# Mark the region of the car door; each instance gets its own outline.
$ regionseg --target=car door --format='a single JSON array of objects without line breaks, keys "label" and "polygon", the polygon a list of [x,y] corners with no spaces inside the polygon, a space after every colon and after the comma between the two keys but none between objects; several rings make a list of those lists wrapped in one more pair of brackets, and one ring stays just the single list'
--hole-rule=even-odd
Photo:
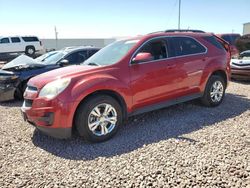
[{"label": "car door", "polygon": [[[132,62],[130,66],[131,82],[131,87],[132,91],[134,108],[139,108],[159,102],[167,98],[170,93],[176,90],[176,81],[174,73],[171,71],[176,67],[174,59],[168,59],[167,45],[165,38],[159,38],[151,40],[147,42],[139,48],[132,58]],[[133,63],[133,59],[143,53],[152,54],[153,59],[145,62],[141,62]]]},{"label": "car door", "polygon": [[24,50],[23,47],[23,46],[19,37],[12,37],[10,38],[11,40],[11,44],[13,47],[14,49],[15,47],[15,51],[18,52],[22,52]]},{"label": "car door", "polygon": [[9,38],[1,38],[0,41],[0,53],[4,53],[15,52],[15,49],[12,49],[11,46]]},{"label": "car door", "polygon": [[179,79],[178,84],[178,90],[176,90],[177,94],[180,96],[185,96],[190,94],[198,93],[202,75],[206,65],[206,56],[207,48],[194,38],[186,36],[180,36],[176,37],[169,37],[168,39],[172,46],[172,49],[174,49],[174,56],[173,54],[176,64],[176,66],[174,70],[175,74],[175,79]]}]

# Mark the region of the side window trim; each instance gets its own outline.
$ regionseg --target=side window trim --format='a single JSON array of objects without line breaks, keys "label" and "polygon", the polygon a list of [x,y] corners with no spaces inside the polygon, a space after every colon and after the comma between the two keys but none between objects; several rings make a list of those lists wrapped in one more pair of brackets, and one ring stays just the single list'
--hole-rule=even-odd
[{"label": "side window trim", "polygon": [[[164,39],[164,37],[166,41],[168,40],[172,42],[172,38],[177,37],[185,37],[190,38],[194,40],[204,47],[205,48],[205,52],[192,54],[184,55],[177,56],[176,53],[174,57],[168,57],[163,59],[157,60],[151,60],[153,61],[138,63],[141,64],[155,62],[169,59],[173,59],[183,57],[194,56],[198,55],[207,54],[208,49],[206,49],[208,48],[199,41],[193,37],[184,35],[175,35],[173,36],[164,36],[156,37],[149,39],[140,45],[136,50],[131,57],[129,62],[129,66],[135,65],[132,62],[132,60],[140,49],[147,43],[153,40],[158,39]],[[165,49],[168,50],[168,49],[169,48]]]}]

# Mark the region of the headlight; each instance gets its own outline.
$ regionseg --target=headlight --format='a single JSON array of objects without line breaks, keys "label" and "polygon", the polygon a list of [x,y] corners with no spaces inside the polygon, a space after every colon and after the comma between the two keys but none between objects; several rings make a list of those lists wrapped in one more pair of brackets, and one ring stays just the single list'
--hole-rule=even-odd
[{"label": "headlight", "polygon": [[0,81],[10,80],[14,80],[18,78],[18,76],[14,75],[0,75]]},{"label": "headlight", "polygon": [[39,97],[44,97],[50,99],[52,99],[58,95],[67,88],[67,87],[70,83],[71,80],[69,79],[60,79],[55,81],[54,81],[47,84],[43,87],[39,94]]}]

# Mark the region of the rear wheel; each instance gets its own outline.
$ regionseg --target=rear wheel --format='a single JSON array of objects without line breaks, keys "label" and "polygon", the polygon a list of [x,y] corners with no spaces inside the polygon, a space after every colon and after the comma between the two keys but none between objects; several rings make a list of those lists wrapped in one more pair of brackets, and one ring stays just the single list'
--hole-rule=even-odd
[{"label": "rear wheel", "polygon": [[202,104],[203,104],[206,106],[214,107],[219,105],[223,100],[224,98],[226,85],[224,80],[221,76],[213,75],[209,78],[209,79],[207,83],[203,97],[201,99]]},{"label": "rear wheel", "polygon": [[109,96],[105,95],[100,95],[93,97],[89,98],[87,101],[82,103],[76,112],[75,123],[78,133],[82,136],[88,141],[93,142],[99,142],[107,140],[113,137],[117,133],[118,129],[122,122],[122,110],[119,104],[116,100]]},{"label": "rear wheel", "polygon": [[25,52],[26,55],[33,57],[35,53],[35,48],[32,46],[27,46]]}]

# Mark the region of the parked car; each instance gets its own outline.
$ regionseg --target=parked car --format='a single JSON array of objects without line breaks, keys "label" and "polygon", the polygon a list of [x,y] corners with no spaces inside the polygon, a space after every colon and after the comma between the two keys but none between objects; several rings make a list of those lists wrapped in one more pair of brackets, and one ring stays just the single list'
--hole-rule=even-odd
[{"label": "parked car", "polygon": [[223,40],[209,33],[173,32],[163,32],[115,42],[101,50],[87,60],[83,65],[66,67],[37,76],[29,80],[27,89],[24,94],[24,102],[21,109],[24,119],[40,130],[51,136],[58,138],[67,138],[71,136],[73,128],[76,128],[79,134],[89,141],[96,142],[104,141],[114,136],[124,119],[133,115],[150,111],[183,102],[195,99],[200,99],[204,105],[213,107],[218,105],[222,102],[229,78],[230,72],[230,55],[228,44]]},{"label": "parked car", "polygon": [[43,52],[44,50],[44,48],[41,41],[35,36],[15,36],[13,37],[0,37],[0,54],[13,53],[25,53],[26,55],[33,56],[37,52]]},{"label": "parked car", "polygon": [[0,70],[0,101],[6,101],[11,100],[15,98],[22,98],[24,92],[26,88],[26,85],[29,79],[39,74],[70,65],[79,64],[81,63],[91,56],[99,50],[99,48],[91,47],[77,47],[71,48],[65,50],[53,51],[45,54],[35,59],[33,59],[25,55],[22,55],[13,60],[2,67],[2,70]]},{"label": "parked car", "polygon": [[238,59],[232,59],[231,62],[231,77],[235,79],[248,80],[250,80],[250,50],[248,50],[241,53],[240,54]]},{"label": "parked car", "polygon": [[236,40],[242,36],[239,34],[233,33],[229,33],[231,34],[217,34],[217,36],[218,36],[230,44],[230,49],[232,57],[233,56],[238,56],[239,54],[239,52],[235,44],[236,44]]}]

